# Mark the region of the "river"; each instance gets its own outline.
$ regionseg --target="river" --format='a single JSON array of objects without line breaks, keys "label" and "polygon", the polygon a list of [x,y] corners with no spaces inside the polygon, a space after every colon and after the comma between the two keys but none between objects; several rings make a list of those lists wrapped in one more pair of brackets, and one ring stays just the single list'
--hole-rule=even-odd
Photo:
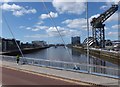
[{"label": "river", "polygon": [[[62,61],[71,62],[73,62],[82,64],[86,64],[87,62],[87,56],[86,55],[79,52],[74,49],[68,48],[66,49],[62,46],[60,46],[56,48],[55,47],[51,47],[46,49],[40,50],[40,51],[28,54],[23,55],[26,57],[41,59],[50,60]],[[117,68],[118,66],[117,65],[101,59],[99,58],[89,57],[90,59],[90,64],[98,65],[102,66],[115,67]]]}]

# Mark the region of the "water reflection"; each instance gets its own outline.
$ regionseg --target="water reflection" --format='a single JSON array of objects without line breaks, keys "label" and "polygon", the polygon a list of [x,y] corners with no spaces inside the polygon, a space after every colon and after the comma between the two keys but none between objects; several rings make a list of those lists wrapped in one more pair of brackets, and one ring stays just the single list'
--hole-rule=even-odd
[{"label": "water reflection", "polygon": [[[41,50],[37,52],[29,54],[24,55],[27,57],[28,57],[40,59],[54,60],[59,61],[73,62],[80,63],[80,64],[85,63],[86,64],[87,63],[87,59],[86,55],[79,52],[74,49],[67,48],[69,49],[67,50],[63,47],[61,46],[56,48],[55,47],[51,47],[47,49]],[[90,57],[90,64],[98,65],[102,66],[106,66],[117,67],[117,65],[111,63],[104,60],[98,58]],[[96,68],[92,69],[97,72],[98,71],[98,72],[102,70],[98,70]],[[103,69],[102,71],[104,71]]]}]

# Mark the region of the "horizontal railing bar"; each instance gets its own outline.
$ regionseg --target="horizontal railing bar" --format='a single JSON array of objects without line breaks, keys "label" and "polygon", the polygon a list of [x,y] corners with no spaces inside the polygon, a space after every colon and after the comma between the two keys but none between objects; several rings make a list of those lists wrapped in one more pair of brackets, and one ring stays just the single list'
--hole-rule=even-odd
[{"label": "horizontal railing bar", "polygon": [[[118,71],[119,73],[119,69],[111,67],[102,66],[98,65],[89,64],[81,63],[83,64],[69,62],[59,61],[55,61],[49,60],[39,59],[24,57],[20,57],[21,64],[22,63],[26,63],[31,65],[40,66],[50,67],[58,69],[71,70],[69,71],[82,72],[87,73],[88,71],[88,66],[89,68],[90,74],[92,74],[104,76],[116,78],[119,78]],[[5,55],[1,56],[4,57],[1,59],[11,61],[13,61],[11,62],[16,61],[16,57],[14,56],[3,56]],[[75,63],[78,68],[79,66],[79,69],[74,69],[74,65]]]},{"label": "horizontal railing bar", "polygon": [[[112,67],[104,66],[96,65],[92,64],[88,64],[82,63],[83,64],[71,62],[60,61],[50,60],[38,59],[25,57],[19,57],[21,58],[25,58],[27,60],[42,61],[53,62],[58,63],[67,64],[76,65],[80,65],[84,66],[91,67],[104,68],[116,70],[120,70],[119,68]],[[2,56],[4,57],[17,58],[14,56]]]}]

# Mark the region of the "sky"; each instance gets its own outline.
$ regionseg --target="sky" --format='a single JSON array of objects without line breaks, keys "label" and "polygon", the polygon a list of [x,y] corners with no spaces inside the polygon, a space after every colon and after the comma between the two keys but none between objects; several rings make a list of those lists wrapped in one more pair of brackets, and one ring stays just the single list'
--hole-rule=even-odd
[{"label": "sky", "polygon": [[[1,37],[8,38],[13,38],[7,25],[4,18],[3,17],[5,17],[9,26],[13,33],[15,38],[23,42],[30,42],[36,40],[43,40],[47,42],[48,43],[52,43],[56,44],[59,43],[63,43],[62,39],[66,42],[64,43],[71,43],[71,37],[78,36],[82,37],[81,38],[81,42],[83,42],[87,36],[87,31],[86,22],[87,24],[86,15],[86,3],[84,2],[61,2],[65,0],[61,0],[59,3],[59,0],[53,0],[50,2],[8,2],[8,1],[1,4],[0,5],[0,13],[2,10],[2,15],[0,15],[2,18],[0,20],[0,25],[2,25]],[[120,26],[118,23],[118,16],[119,12],[118,11],[108,19],[105,23],[105,39],[116,40],[118,39],[118,29]],[[102,13],[111,7],[111,4],[115,4],[116,2],[112,1],[114,2],[88,2],[88,14],[89,22],[91,21],[93,17],[97,17]],[[92,35],[91,32],[92,29],[89,23],[90,36]],[[50,15],[52,17],[52,21],[50,17]],[[55,27],[56,25],[57,29]]]}]

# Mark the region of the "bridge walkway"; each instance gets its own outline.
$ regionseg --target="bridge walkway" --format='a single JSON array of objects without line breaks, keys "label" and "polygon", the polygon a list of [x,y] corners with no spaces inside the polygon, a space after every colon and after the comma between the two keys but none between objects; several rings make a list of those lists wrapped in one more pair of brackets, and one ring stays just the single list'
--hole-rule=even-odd
[{"label": "bridge walkway", "polygon": [[64,70],[57,69],[44,67],[45,66],[41,67],[29,65],[18,65],[14,62],[2,61],[1,63],[3,67],[11,68],[15,68],[14,69],[23,71],[32,72],[37,74],[38,73],[50,76],[53,76],[63,78],[68,79],[70,80],[78,83],[81,82],[88,84],[97,85],[102,85],[107,86],[118,87],[120,86],[119,83],[120,80],[118,79],[101,76],[98,76],[84,73],[76,72],[75,72]]}]

